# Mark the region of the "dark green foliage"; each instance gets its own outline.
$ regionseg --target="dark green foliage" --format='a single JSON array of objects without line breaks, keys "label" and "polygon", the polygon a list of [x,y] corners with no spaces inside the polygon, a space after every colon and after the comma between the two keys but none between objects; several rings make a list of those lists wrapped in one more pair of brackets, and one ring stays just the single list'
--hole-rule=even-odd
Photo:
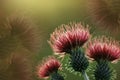
[{"label": "dark green foliage", "polygon": [[81,51],[81,48],[75,48],[77,49],[73,49],[71,52],[71,56],[70,54],[71,62],[70,60],[72,68],[76,71],[81,72],[87,69],[87,68],[89,64],[89,63],[86,57],[85,58],[85,54]]},{"label": "dark green foliage", "polygon": [[108,62],[104,60],[100,60],[96,66],[96,69],[94,73],[95,77],[96,80],[110,80],[111,79],[111,75],[112,71],[109,66]]}]

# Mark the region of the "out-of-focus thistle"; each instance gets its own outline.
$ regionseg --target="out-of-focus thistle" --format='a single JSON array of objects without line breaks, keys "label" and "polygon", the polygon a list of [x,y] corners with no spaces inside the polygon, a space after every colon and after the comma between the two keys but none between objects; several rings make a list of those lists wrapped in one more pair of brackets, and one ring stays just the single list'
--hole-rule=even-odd
[{"label": "out-of-focus thistle", "polygon": [[4,59],[6,57],[10,56],[10,53],[15,50],[17,45],[15,44],[17,43],[13,36],[11,36],[10,29],[8,26],[0,26],[0,59]]},{"label": "out-of-focus thistle", "polygon": [[39,78],[47,78],[51,76],[51,80],[64,80],[63,76],[61,76],[58,72],[59,68],[60,70],[61,64],[58,60],[53,57],[49,56],[51,57],[46,58],[46,60],[45,60],[41,63],[42,64],[38,66],[37,74]]},{"label": "out-of-focus thistle", "polygon": [[120,47],[119,42],[116,41],[111,39],[112,38],[108,38],[104,36],[100,37],[94,39],[89,42],[87,50],[87,56],[92,60],[98,61],[97,62],[96,69],[94,73],[96,80],[109,80],[111,79],[112,71],[109,65],[109,62],[114,62],[118,61],[119,58],[120,60]]},{"label": "out-of-focus thistle", "polygon": [[88,27],[88,24],[85,28],[81,23],[72,23],[74,24],[64,25],[63,25],[56,29],[51,35],[50,41],[49,42],[51,46],[52,47],[54,52],[60,54],[69,54],[70,56],[70,62],[71,66],[75,71],[80,72],[83,74],[85,80],[89,80],[87,75],[86,75],[85,71],[87,68],[89,64],[89,63],[86,57],[85,56],[84,52],[82,51],[82,47],[87,40],[89,39],[90,35]]},{"label": "out-of-focus thistle", "polygon": [[0,57],[1,59],[7,57],[11,55],[9,54],[16,50],[16,48],[20,47],[18,48],[22,47],[21,46],[30,51],[35,52],[39,50],[40,45],[39,42],[40,44],[40,39],[39,34],[37,30],[37,27],[33,25],[31,21],[27,18],[20,15],[15,15],[17,16],[12,16],[8,17],[6,21],[4,19],[4,23],[2,23],[2,25],[0,27]]},{"label": "out-of-focus thistle", "polygon": [[112,28],[112,30],[116,27],[120,27],[120,0],[91,0],[93,1],[89,0],[88,1],[88,7],[91,17],[92,15],[93,20],[97,22],[98,24],[105,27]]},{"label": "out-of-focus thistle", "polygon": [[37,28],[33,23],[32,25],[32,21],[31,21],[27,18],[24,16],[19,16],[15,15],[17,16],[12,16],[8,17],[7,22],[5,26],[8,26],[10,28],[10,32],[11,36],[13,36],[17,41],[18,39],[17,43],[21,43],[21,45],[22,45],[27,49],[33,52],[38,51],[40,45],[39,44],[40,40],[39,39],[39,34],[37,30]]},{"label": "out-of-focus thistle", "polygon": [[12,56],[10,62],[9,60],[9,64],[8,69],[7,67],[5,74],[6,72],[6,76],[2,76],[5,77],[1,80],[5,80],[3,79],[8,80],[32,80],[32,68],[30,67],[30,63],[27,58],[27,57],[24,56],[16,53],[13,55]]}]

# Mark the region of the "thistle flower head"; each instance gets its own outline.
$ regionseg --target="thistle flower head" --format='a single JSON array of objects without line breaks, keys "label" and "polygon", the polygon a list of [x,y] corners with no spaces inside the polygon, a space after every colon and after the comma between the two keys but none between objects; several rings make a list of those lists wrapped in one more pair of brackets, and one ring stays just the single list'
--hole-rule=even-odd
[{"label": "thistle flower head", "polygon": [[104,59],[105,60],[112,61],[116,60],[115,61],[119,59],[120,57],[120,47],[118,42],[104,36],[96,38],[89,42],[87,52],[88,57],[93,59],[96,60]]},{"label": "thistle flower head", "polygon": [[84,52],[81,50],[83,49],[77,48],[73,50],[72,49],[72,53],[70,57],[70,62],[71,66],[74,70],[78,72],[82,72],[86,70],[89,65],[89,63],[86,57],[85,56]]},{"label": "thistle flower head", "polygon": [[[18,40],[17,43],[21,43],[21,45],[30,51],[34,52],[38,51],[38,50],[40,46],[39,43],[40,45],[39,40],[40,42],[39,36],[39,32],[38,34],[37,27],[31,22],[33,21],[31,21],[27,18],[24,16],[19,15],[16,15],[8,17],[7,21],[5,25],[5,26],[9,27],[10,35],[10,36],[15,37],[16,40]],[[18,42],[19,41],[21,42]]]},{"label": "thistle flower head", "polygon": [[88,4],[89,11],[91,15],[91,17],[94,18],[92,19],[98,23],[98,25],[99,25],[110,28],[112,28],[112,30],[116,27],[120,27],[120,0],[95,0],[91,1],[88,1],[89,5]]},{"label": "thistle flower head", "polygon": [[95,80],[111,80],[113,76],[112,75],[113,71],[112,73],[112,70],[109,65],[108,61],[102,60],[100,60],[98,64],[97,63],[96,68],[94,72],[95,78]]},{"label": "thistle flower head", "polygon": [[66,25],[62,25],[54,31],[51,35],[49,43],[50,43],[51,47],[52,47],[54,52],[59,53],[64,53],[64,52],[68,53],[70,52],[72,48],[79,47],[80,47],[89,39],[90,35],[89,30],[87,25],[86,29],[81,23],[76,23],[78,24],[74,23],[72,24]]},{"label": "thistle flower head", "polygon": [[46,59],[46,61],[45,61],[39,66],[38,67],[38,76],[41,78],[46,78],[50,76],[51,74],[51,73],[55,72],[59,69],[61,65],[60,62],[53,57],[48,57],[50,58]]},{"label": "thistle flower head", "polygon": [[10,77],[6,77],[10,80],[32,80],[32,69],[30,63],[28,59],[28,56],[19,54],[20,53],[13,53],[11,57],[9,66],[6,71],[6,74]]}]

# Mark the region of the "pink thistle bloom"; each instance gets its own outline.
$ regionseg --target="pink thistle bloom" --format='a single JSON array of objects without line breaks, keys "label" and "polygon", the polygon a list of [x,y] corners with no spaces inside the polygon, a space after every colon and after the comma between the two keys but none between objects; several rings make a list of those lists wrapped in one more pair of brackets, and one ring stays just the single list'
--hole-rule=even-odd
[{"label": "pink thistle bloom", "polygon": [[103,36],[101,37],[100,37],[93,39],[90,43],[89,41],[87,52],[87,56],[92,59],[95,60],[103,59],[106,60],[111,61],[115,61],[119,59],[120,57],[120,47],[118,42],[113,40],[109,38],[107,38]]},{"label": "pink thistle bloom", "polygon": [[80,23],[76,23],[78,24],[74,23],[72,24],[66,25],[62,25],[58,28],[56,28],[56,30],[51,34],[49,44],[50,42],[51,47],[52,47],[54,52],[58,53],[62,53],[66,52],[68,53],[70,52],[72,48],[79,47],[80,47],[89,39],[90,35],[88,27],[88,24],[87,27],[85,27]]},{"label": "pink thistle bloom", "polygon": [[56,71],[60,68],[61,65],[60,62],[53,57],[50,57],[48,58],[44,61],[43,62],[39,67],[38,65],[38,70],[37,75],[38,73],[39,78],[46,78],[50,76],[50,74]]}]

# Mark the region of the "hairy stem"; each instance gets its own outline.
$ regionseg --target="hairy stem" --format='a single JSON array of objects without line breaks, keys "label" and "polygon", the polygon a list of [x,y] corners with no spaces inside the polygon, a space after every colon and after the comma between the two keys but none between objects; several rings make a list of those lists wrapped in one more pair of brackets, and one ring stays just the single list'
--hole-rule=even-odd
[{"label": "hairy stem", "polygon": [[86,72],[84,71],[82,71],[82,74],[84,78],[84,80],[89,80],[89,78]]}]

